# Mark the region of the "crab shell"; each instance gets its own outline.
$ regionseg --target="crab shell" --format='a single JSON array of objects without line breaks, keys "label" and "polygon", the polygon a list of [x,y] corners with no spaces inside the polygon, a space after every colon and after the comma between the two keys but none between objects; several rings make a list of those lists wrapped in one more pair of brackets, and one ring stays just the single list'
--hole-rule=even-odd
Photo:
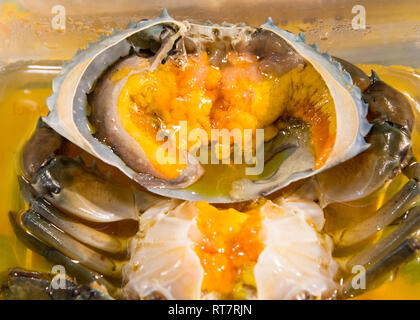
[{"label": "crab shell", "polygon": [[[306,178],[349,159],[365,150],[369,145],[365,142],[364,137],[370,129],[370,124],[366,121],[367,105],[362,102],[360,89],[352,83],[350,75],[342,69],[340,64],[333,61],[328,53],[321,54],[316,45],[311,46],[305,43],[303,34],[296,36],[275,26],[270,18],[257,29],[270,32],[284,41],[298,54],[315,68],[324,81],[334,101],[336,117],[336,135],[334,145],[327,159],[321,167],[311,170],[295,168],[286,178],[276,171],[271,177],[261,180],[253,181],[246,179],[233,182],[231,193],[217,196],[208,196],[185,188],[195,182],[203,173],[203,169],[194,157],[187,157],[187,167],[176,179],[168,180],[157,177],[151,169],[144,172],[137,172],[131,168],[107,145],[97,139],[93,134],[87,118],[89,113],[88,98],[98,80],[110,66],[132,53],[132,38],[141,32],[155,26],[170,25],[181,34],[191,28],[198,28],[205,31],[217,28],[227,33],[247,28],[252,30],[256,29],[242,25],[204,25],[174,20],[164,11],[161,16],[152,20],[145,20],[138,23],[130,22],[125,30],[116,30],[109,36],[102,36],[98,42],[89,44],[85,50],[77,52],[72,61],[64,65],[61,76],[53,81],[53,95],[46,101],[51,113],[43,119],[47,124],[65,138],[101,160],[120,169],[126,175],[151,191],[165,196],[187,200],[203,200],[214,203],[241,201],[255,198],[268,194],[286,186],[292,182]],[[143,151],[145,168],[149,168],[147,158]],[[141,147],[137,144],[140,155]]]}]

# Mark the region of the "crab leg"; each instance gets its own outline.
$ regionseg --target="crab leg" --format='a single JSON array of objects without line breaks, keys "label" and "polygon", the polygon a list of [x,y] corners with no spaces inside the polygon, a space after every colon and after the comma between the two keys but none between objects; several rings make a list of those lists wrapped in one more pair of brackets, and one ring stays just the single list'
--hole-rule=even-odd
[{"label": "crab leg", "polygon": [[370,77],[371,84],[363,93],[363,98],[365,102],[369,104],[368,120],[370,121],[374,119],[378,120],[391,122],[398,125],[411,137],[411,133],[414,125],[414,114],[411,105],[405,96],[400,92],[379,79],[378,75],[372,70],[372,73]]},{"label": "crab leg", "polygon": [[2,287],[0,290],[3,298],[7,300],[71,300],[111,300],[112,298],[102,291],[90,287],[86,285],[80,285],[74,282],[70,279],[65,278],[65,288],[56,288],[52,285],[53,275],[38,272],[34,272],[17,269],[12,269],[9,274],[7,286]]},{"label": "crab leg", "polygon": [[356,256],[351,259],[347,262],[346,266],[349,270],[355,265],[363,265],[367,267],[375,263],[401,244],[409,235],[417,231],[420,227],[420,205],[407,212],[407,216],[399,226],[391,234],[363,251]]},{"label": "crab leg", "polygon": [[131,189],[112,182],[100,176],[87,168],[81,163],[70,158],[62,157],[56,157],[48,164],[40,170],[37,182],[33,185],[37,192],[56,206],[85,220],[97,222],[109,222],[130,219],[136,220],[138,213],[135,206],[135,199]]},{"label": "crab leg", "polygon": [[[414,123],[414,115],[411,105],[404,95],[381,80],[373,70],[370,77],[357,67],[346,61],[334,57],[333,59],[339,62],[342,68],[350,74],[355,84],[361,89],[364,102],[368,105],[367,118],[372,127],[366,137],[366,141],[371,145],[367,150],[352,158],[319,174],[316,178],[318,185],[321,205],[325,207],[330,203],[351,201],[365,197],[371,194],[406,168],[412,154],[411,145],[412,147],[411,135]],[[337,184],[337,178],[341,183]]]},{"label": "crab leg", "polygon": [[24,177],[29,181],[36,191],[37,195],[42,196],[55,206],[82,219],[95,222],[110,222],[124,220],[137,220],[139,212],[143,211],[156,202],[160,197],[154,196],[134,187],[118,184],[102,175],[96,167],[89,168],[85,166],[82,160],[76,160],[63,156],[57,156],[56,152],[60,147],[63,140],[60,136],[46,125],[40,121],[32,137],[25,145],[22,152]]},{"label": "crab leg", "polygon": [[83,243],[106,252],[113,253],[117,253],[122,252],[127,249],[127,243],[117,238],[89,227],[68,217],[52,206],[49,203],[42,199],[38,199],[33,202],[31,208],[34,211],[38,213],[66,233]]},{"label": "crab leg", "polygon": [[22,167],[25,177],[31,181],[35,179],[40,168],[48,163],[55,156],[55,152],[62,146],[63,139],[60,135],[50,128],[40,119],[39,120],[35,132],[24,146],[22,152]]},{"label": "crab leg", "polygon": [[114,286],[101,275],[88,269],[84,266],[76,261],[68,257],[59,251],[46,245],[41,241],[35,237],[22,225],[21,214],[14,212],[9,212],[9,219],[14,230],[19,240],[21,241],[30,249],[44,257],[53,264],[62,265],[68,274],[78,279],[78,282],[84,284],[91,284],[96,283],[101,286],[104,286],[110,294],[114,297],[120,296],[120,289]]},{"label": "crab leg", "polygon": [[420,165],[415,157],[414,157],[412,158],[411,158],[408,164],[404,169],[403,172],[409,179],[413,179],[417,181],[420,181]]},{"label": "crab leg", "polygon": [[[132,220],[137,221],[140,213],[161,199],[128,185],[121,185],[102,175],[96,166],[87,167],[81,159],[75,160],[71,158],[57,155],[57,151],[61,146],[63,139],[47,126],[40,121],[35,132],[23,149],[23,173],[25,177],[18,177],[23,197],[30,206],[28,211],[18,214],[11,214],[11,220],[15,221],[15,232],[19,232],[41,254],[54,261],[60,260],[77,273],[81,272],[83,277],[91,277],[89,269],[103,275],[119,278],[121,274],[122,259],[127,249],[127,241],[100,231],[88,225],[83,221],[89,221],[97,223],[106,223],[124,220]],[[104,255],[111,253],[111,257]]]},{"label": "crab leg", "polygon": [[345,282],[338,293],[338,298],[349,298],[363,293],[368,290],[372,290],[381,284],[399,265],[412,259],[420,248],[420,233],[415,233],[412,237],[405,239],[397,246],[374,263],[367,268],[365,275],[365,280],[366,288],[355,288],[352,280]]},{"label": "crab leg", "polygon": [[339,242],[340,246],[350,246],[366,239],[382,229],[403,215],[404,213],[413,202],[414,199],[420,195],[420,188],[417,182],[412,180],[405,184],[401,190],[396,193],[393,197],[378,210],[376,214],[351,228],[347,229],[341,236]]},{"label": "crab leg", "polygon": [[362,93],[363,92],[371,85],[371,81],[368,75],[366,74],[359,68],[353,64],[347,61],[337,57],[332,56],[334,57],[331,58],[335,61],[339,62],[344,70],[348,72],[351,76],[354,84],[361,89]]},{"label": "crab leg", "polygon": [[76,260],[90,269],[95,270],[105,275],[117,277],[121,276],[121,263],[114,261],[82,244],[69,236],[65,233],[54,226],[41,216],[32,210],[28,210],[23,213],[20,218],[23,226],[30,232],[38,237],[43,241],[72,259]]},{"label": "crab leg", "polygon": [[116,183],[108,179],[95,170],[87,167],[82,162],[65,157],[54,157],[47,165],[40,169],[39,176],[36,183],[33,186],[37,193],[42,196],[55,206],[80,218],[88,221],[104,223],[125,220],[138,220],[138,215],[152,205],[161,198],[131,187]]},{"label": "crab leg", "polygon": [[82,243],[109,253],[120,253],[127,249],[127,242],[87,226],[84,224],[68,216],[50,204],[44,199],[41,197],[36,197],[36,192],[29,183],[23,177],[19,177],[19,181],[22,193],[26,202],[30,205],[32,210],[39,214],[59,228]]},{"label": "crab leg", "polygon": [[[347,261],[345,266],[348,272],[355,266],[363,266],[366,270],[365,279],[366,287],[362,289],[355,288],[352,282],[352,279],[348,280],[343,284],[338,293],[338,298],[348,298],[361,294],[367,290],[371,290],[383,283],[398,266],[412,259],[420,248],[420,233],[418,232],[420,228],[420,206],[415,206],[406,213],[402,221],[392,233]],[[393,220],[403,215],[404,209],[415,203],[415,199],[418,199],[419,187],[417,182],[420,177],[419,170],[420,166],[414,157],[404,169],[403,172],[408,178],[412,179],[387,203],[380,210],[386,208],[389,210],[384,210],[384,216],[376,215],[371,219],[371,223],[361,224],[365,227],[375,221],[381,220],[384,222],[375,225],[382,227]],[[359,226],[359,236],[363,228]],[[352,236],[356,236],[355,232]]]}]

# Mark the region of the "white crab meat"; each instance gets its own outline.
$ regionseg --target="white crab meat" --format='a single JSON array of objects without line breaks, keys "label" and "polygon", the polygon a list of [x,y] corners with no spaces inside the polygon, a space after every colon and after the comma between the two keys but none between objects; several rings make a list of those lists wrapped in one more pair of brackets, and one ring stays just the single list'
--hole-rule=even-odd
[{"label": "white crab meat", "polygon": [[[324,298],[332,293],[336,285],[334,278],[338,267],[332,257],[332,243],[328,236],[321,233],[324,223],[323,211],[315,202],[295,197],[291,198],[280,198],[274,201],[267,201],[251,211],[259,217],[258,239],[262,247],[252,268],[253,284],[246,284],[246,299],[279,299]],[[197,202],[166,200],[146,211],[142,216],[140,230],[131,245],[131,261],[123,268],[127,283],[123,290],[129,299],[151,298],[157,295],[169,299],[197,299],[232,298],[234,293],[211,291],[204,287],[208,273],[205,265],[215,260],[205,259],[198,254],[201,244],[197,245],[203,235],[199,224],[200,206]],[[208,222],[217,223],[222,226],[230,221],[227,216],[226,220]],[[242,217],[244,213],[225,211],[225,215],[232,213]],[[236,284],[242,280],[236,278]],[[229,285],[225,278],[225,286]],[[237,228],[233,226],[229,230]]]}]

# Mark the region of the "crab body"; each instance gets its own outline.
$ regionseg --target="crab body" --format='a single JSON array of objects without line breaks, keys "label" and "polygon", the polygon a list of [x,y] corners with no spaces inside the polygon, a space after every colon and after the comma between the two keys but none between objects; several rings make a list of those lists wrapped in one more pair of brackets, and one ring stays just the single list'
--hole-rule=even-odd
[{"label": "crab body", "polygon": [[[354,294],[345,286],[337,287],[337,265],[332,257],[333,243],[323,230],[324,219],[322,209],[330,203],[354,200],[369,195],[403,170],[412,180],[372,218],[349,229],[341,237],[341,245],[350,246],[370,236],[404,214],[419,194],[415,167],[419,164],[411,157],[412,110],[404,96],[383,82],[374,74],[370,77],[350,63],[319,52],[317,47],[306,44],[303,35],[296,36],[275,26],[270,19],[262,26],[198,24],[173,20],[165,11],[159,18],[129,24],[125,30],[117,30],[77,53],[72,61],[63,66],[62,75],[53,82],[53,95],[48,99],[49,115],[41,120],[34,134],[22,151],[22,175],[19,179],[24,199],[31,207],[26,212],[11,214],[12,225],[31,248],[71,269],[74,274],[90,283],[101,283],[114,297],[147,298],[261,298],[272,299],[346,297]],[[234,158],[230,151],[239,145],[241,159],[255,153],[262,152],[264,170],[260,174],[235,176],[222,191],[210,194],[197,187],[200,183],[211,189],[205,177],[223,180],[225,172],[219,163],[211,170],[200,162],[200,157],[189,143],[172,142],[184,129],[182,120],[188,120],[188,127],[203,132],[228,129],[240,134],[251,132],[248,142],[255,142],[258,130],[264,130],[262,143],[247,148],[246,141],[236,141],[228,134],[228,150],[218,160]],[[418,225],[417,209],[393,237],[400,240],[384,242],[364,251],[340,268],[344,273],[357,262],[371,266],[373,270],[390,270],[417,250],[417,240],[403,241]],[[126,179],[114,180],[118,174],[106,176],[94,164],[90,166],[66,152],[69,147],[94,157],[104,167],[122,172]],[[159,162],[157,156],[162,140],[157,139],[162,133],[177,151],[182,161],[169,164]],[[102,231],[103,227],[128,222],[134,225],[132,232],[122,238]],[[274,197],[273,193],[301,180],[302,187],[289,197]],[[116,289],[102,277],[119,278],[124,273],[129,278],[123,290]],[[209,149],[214,144],[200,139],[193,140],[200,151]],[[240,247],[244,257],[218,253]],[[395,259],[394,250],[402,246],[410,253]],[[372,283],[377,283],[385,272],[371,272]],[[299,232],[288,235],[289,228],[296,228]],[[227,267],[222,277],[215,271]],[[126,247],[131,242],[128,258]],[[337,185],[337,176],[344,182]]]}]

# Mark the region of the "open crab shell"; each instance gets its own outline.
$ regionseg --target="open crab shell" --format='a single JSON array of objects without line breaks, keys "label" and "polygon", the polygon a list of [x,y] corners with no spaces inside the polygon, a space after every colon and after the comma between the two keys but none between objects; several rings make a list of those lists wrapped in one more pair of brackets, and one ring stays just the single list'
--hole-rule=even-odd
[{"label": "open crab shell", "polygon": [[[284,177],[284,171],[275,172],[268,178],[254,181],[246,179],[235,181],[231,193],[212,196],[202,194],[184,188],[193,184],[203,173],[203,168],[193,156],[187,155],[187,167],[177,178],[166,180],[155,175],[152,170],[138,172],[129,167],[110,147],[97,139],[94,135],[87,119],[89,112],[88,96],[94,88],[98,80],[110,66],[132,53],[133,45],[132,40],[135,35],[154,26],[172,25],[176,33],[172,40],[165,44],[167,48],[159,49],[156,55],[166,50],[166,55],[178,37],[189,28],[219,28],[232,33],[240,29],[253,28],[242,25],[200,25],[187,22],[180,22],[171,18],[165,10],[160,17],[152,20],[145,20],[138,23],[130,22],[125,30],[116,30],[109,36],[102,36],[98,42],[90,43],[85,50],[77,52],[72,61],[63,66],[62,75],[53,81],[53,95],[46,101],[51,113],[43,120],[62,136],[103,161],[118,168],[129,177],[153,192],[166,196],[188,200],[205,200],[213,203],[241,201],[269,194],[293,182],[313,175],[348,159],[367,149],[368,145],[363,138],[371,128],[365,118],[367,113],[367,105],[362,102],[360,89],[353,85],[350,75],[342,69],[339,63],[333,62],[329,54],[321,54],[316,45],[312,46],[306,44],[303,35],[296,36],[275,26],[270,18],[258,29],[265,30],[284,40],[295,51],[316,69],[327,86],[336,108],[336,140],[328,158],[320,168],[308,170],[292,167],[288,175]],[[299,157],[298,153],[289,161],[296,162]],[[144,160],[147,168],[147,156]]]}]

